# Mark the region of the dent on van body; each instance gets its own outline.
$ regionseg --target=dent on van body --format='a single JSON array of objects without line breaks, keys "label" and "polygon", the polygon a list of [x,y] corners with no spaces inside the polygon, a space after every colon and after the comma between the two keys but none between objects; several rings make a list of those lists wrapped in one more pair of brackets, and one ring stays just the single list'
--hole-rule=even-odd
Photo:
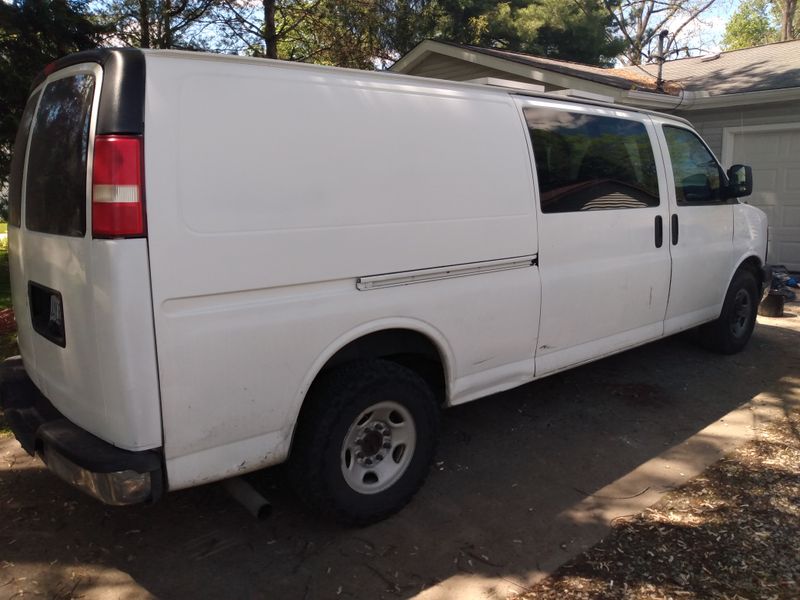
[{"label": "dent on van body", "polygon": [[767,215],[760,209],[741,202],[733,206],[734,227],[733,234],[733,243],[736,269],[749,257],[753,256],[758,258],[761,265],[766,264],[767,242]]}]

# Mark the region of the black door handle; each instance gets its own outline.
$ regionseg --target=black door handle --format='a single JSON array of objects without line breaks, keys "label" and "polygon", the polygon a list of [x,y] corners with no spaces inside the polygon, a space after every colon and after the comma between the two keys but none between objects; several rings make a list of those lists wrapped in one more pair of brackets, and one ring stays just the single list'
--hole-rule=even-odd
[{"label": "black door handle", "polygon": [[658,248],[662,247],[663,243],[663,218],[659,215],[655,217],[655,247]]},{"label": "black door handle", "polygon": [[673,213],[671,220],[671,239],[673,245],[677,245],[679,238],[679,228],[678,215]]}]

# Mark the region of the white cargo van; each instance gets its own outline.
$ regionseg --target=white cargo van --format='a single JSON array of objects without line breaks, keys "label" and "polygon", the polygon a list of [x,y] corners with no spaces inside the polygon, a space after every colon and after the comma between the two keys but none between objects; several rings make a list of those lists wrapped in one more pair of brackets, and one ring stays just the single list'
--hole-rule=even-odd
[{"label": "white cargo van", "polygon": [[368,523],[403,507],[422,483],[435,449],[439,407],[457,405],[699,325],[707,345],[729,354],[743,349],[753,329],[766,251],[766,219],[762,212],[737,200],[753,188],[749,168],[735,165],[726,174],[687,121],[642,110],[485,86],[227,56],[129,49],[88,51],[56,61],[35,82],[16,140],[10,194],[10,264],[21,359],[6,364],[3,389],[5,415],[23,446],[64,479],[110,504],[157,500],[163,493],[226,478],[286,461],[300,496],[313,508],[348,523]]}]

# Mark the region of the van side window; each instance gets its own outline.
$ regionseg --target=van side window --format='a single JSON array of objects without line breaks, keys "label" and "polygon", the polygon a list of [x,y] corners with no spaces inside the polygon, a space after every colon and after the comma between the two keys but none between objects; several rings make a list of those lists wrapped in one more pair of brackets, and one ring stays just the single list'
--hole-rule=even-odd
[{"label": "van side window", "polygon": [[34,112],[37,105],[40,93],[38,92],[30,97],[23,112],[13,150],[10,173],[9,190],[9,225],[20,227],[21,221],[21,195],[24,164],[29,134]]},{"label": "van side window", "polygon": [[524,110],[531,137],[540,191],[542,213],[554,213],[618,209],[646,208],[659,205],[658,179],[652,146],[645,126],[640,122],[618,118],[574,113],[546,108],[528,108]]},{"label": "van side window", "polygon": [[675,185],[676,202],[680,205],[702,204],[724,201],[725,175],[714,157],[697,135],[687,129],[671,126],[663,126],[671,161]]},{"label": "van side window", "polygon": [[87,165],[89,146],[89,129],[95,82],[93,74],[80,74],[55,80],[47,85],[43,92],[39,108],[33,121],[33,129],[28,156],[26,191],[26,225],[29,230],[52,234],[79,237],[83,237],[86,231]]}]

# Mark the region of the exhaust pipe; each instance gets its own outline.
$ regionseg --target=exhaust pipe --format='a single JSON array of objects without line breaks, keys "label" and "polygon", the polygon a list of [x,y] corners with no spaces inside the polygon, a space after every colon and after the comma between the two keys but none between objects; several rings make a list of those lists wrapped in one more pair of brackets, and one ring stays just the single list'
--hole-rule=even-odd
[{"label": "exhaust pipe", "polygon": [[249,513],[260,520],[266,519],[272,513],[272,507],[269,501],[263,496],[250,484],[241,477],[224,480],[224,486],[227,492],[237,501],[246,508]]}]

